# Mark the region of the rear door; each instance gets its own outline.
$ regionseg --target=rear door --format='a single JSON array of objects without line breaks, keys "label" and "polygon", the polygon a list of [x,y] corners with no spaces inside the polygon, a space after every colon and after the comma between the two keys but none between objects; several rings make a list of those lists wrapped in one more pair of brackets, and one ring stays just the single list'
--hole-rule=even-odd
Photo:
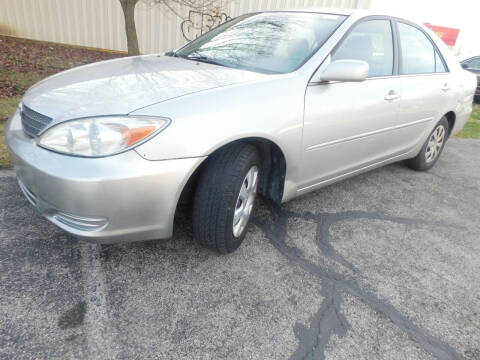
[{"label": "rear door", "polygon": [[410,146],[414,146],[423,139],[425,135],[440,119],[455,100],[453,88],[454,84],[445,62],[440,52],[430,37],[422,28],[410,23],[397,21],[396,26],[399,42],[399,74],[402,80],[402,98],[400,104],[400,121],[410,127],[411,131]]}]

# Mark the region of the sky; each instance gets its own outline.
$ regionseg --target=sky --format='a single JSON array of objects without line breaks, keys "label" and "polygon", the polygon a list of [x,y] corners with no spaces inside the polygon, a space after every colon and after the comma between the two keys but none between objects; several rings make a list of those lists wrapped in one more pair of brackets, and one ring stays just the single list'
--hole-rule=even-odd
[{"label": "sky", "polygon": [[467,57],[471,55],[480,55],[480,0],[372,0],[372,8],[396,14],[400,17],[404,17],[422,23],[427,22],[436,25],[457,28],[461,29],[460,35],[455,50],[462,57]]}]

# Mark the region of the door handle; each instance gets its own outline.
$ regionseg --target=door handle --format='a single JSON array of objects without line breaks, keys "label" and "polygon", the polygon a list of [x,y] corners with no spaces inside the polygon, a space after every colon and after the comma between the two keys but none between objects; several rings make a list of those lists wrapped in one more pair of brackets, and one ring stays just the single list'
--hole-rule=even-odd
[{"label": "door handle", "polygon": [[448,83],[447,83],[443,86],[442,91],[447,92],[451,90],[451,89]]},{"label": "door handle", "polygon": [[396,91],[392,90],[390,91],[389,91],[387,95],[386,95],[384,99],[387,101],[394,101],[400,99],[401,96]]}]

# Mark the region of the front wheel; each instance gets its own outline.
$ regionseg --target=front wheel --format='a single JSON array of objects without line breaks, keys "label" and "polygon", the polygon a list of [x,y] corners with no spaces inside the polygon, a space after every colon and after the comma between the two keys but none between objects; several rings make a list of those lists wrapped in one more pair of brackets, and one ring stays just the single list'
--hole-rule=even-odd
[{"label": "front wheel", "polygon": [[448,120],[444,117],[439,122],[429,136],[426,142],[418,155],[414,158],[405,161],[406,165],[411,168],[418,171],[424,171],[428,170],[434,166],[443,151],[446,142],[448,138],[449,130],[449,125]]},{"label": "front wheel", "polygon": [[196,241],[205,247],[221,253],[230,253],[236,250],[244,240],[249,222],[254,206],[261,174],[261,159],[257,149],[252,145],[244,143],[238,143],[230,146],[209,158],[200,178],[196,191],[193,209],[193,230]]}]

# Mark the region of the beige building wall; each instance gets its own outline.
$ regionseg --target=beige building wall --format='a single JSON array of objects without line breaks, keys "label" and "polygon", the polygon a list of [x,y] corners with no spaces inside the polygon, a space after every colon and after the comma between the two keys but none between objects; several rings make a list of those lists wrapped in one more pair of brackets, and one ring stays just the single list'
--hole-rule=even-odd
[{"label": "beige building wall", "polygon": [[[127,49],[122,11],[118,0],[0,0],[0,34],[38,40],[123,51]],[[163,5],[150,6],[141,1],[136,9],[136,25],[142,53],[156,53],[174,49],[188,42],[182,33],[193,39],[200,31],[200,24],[206,26],[218,22],[220,18],[190,13],[190,9],[176,5],[171,11]],[[242,14],[261,10],[322,7],[335,8],[369,8],[372,0],[218,0],[218,15],[228,16],[233,18]]]}]

